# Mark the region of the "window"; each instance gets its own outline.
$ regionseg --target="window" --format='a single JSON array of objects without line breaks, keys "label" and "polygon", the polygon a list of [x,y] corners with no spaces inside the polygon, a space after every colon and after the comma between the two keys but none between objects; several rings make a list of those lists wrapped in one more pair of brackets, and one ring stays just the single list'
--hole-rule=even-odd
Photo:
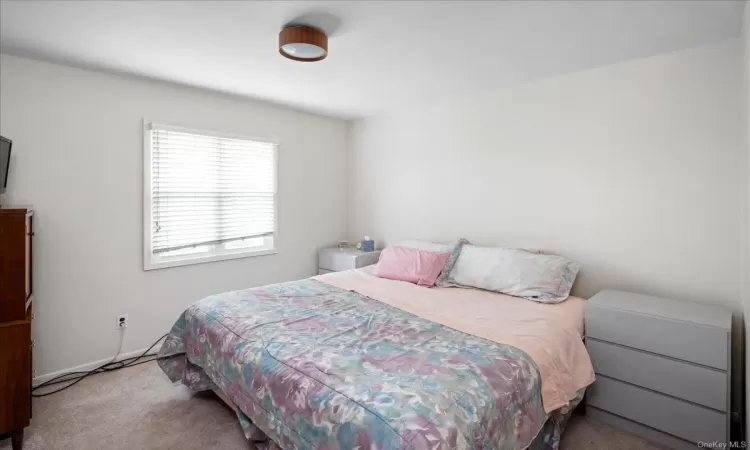
[{"label": "window", "polygon": [[276,221],[276,158],[277,144],[267,141],[227,136],[150,123],[145,125],[144,182],[144,270],[275,253]]}]

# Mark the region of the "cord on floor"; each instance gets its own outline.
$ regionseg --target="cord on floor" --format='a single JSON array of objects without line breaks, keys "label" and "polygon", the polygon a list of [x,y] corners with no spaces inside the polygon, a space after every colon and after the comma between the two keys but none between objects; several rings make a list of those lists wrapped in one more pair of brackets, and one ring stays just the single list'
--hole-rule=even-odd
[{"label": "cord on floor", "polygon": [[[45,397],[62,391],[78,383],[84,379],[92,375],[114,371],[154,361],[158,359],[157,354],[148,354],[155,346],[168,335],[164,334],[139,356],[128,358],[118,361],[113,360],[89,371],[81,371],[68,373],[59,375],[32,388],[32,397]],[[70,383],[58,388],[47,392],[37,393],[38,390],[62,383]]]}]

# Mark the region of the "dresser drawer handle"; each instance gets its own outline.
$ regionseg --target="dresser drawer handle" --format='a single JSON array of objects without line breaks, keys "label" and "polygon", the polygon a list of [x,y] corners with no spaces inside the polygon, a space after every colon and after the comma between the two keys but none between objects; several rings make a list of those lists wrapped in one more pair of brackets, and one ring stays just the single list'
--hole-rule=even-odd
[{"label": "dresser drawer handle", "polygon": [[32,321],[35,320],[35,314],[36,313],[32,312],[30,317]]},{"label": "dresser drawer handle", "polygon": [[35,341],[32,339],[30,343],[30,346],[32,349],[35,348]]}]

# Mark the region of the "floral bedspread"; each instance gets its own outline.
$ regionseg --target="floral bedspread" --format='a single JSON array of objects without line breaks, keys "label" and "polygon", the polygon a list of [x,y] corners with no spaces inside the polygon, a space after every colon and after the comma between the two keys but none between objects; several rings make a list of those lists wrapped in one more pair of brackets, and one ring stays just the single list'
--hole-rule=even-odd
[{"label": "floral bedspread", "polygon": [[469,335],[416,316],[373,299],[311,279],[307,279],[209,296],[189,307],[177,320],[161,349],[159,365],[173,382],[180,381],[195,391],[218,388],[235,404],[247,438],[287,449],[437,449],[490,448],[496,449],[557,448],[568,411],[545,414],[540,396],[540,378],[534,361],[519,349]]}]

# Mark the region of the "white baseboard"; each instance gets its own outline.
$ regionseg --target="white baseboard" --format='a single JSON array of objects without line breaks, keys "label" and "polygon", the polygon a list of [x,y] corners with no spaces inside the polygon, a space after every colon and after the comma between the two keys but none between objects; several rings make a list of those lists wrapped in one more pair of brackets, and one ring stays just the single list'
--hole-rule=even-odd
[{"label": "white baseboard", "polygon": [[[65,369],[40,376],[34,377],[32,383],[34,387],[49,380],[57,376],[72,372],[83,372],[92,370],[110,361],[112,358],[108,358],[94,361],[81,365]],[[138,356],[144,353],[148,349],[144,348],[137,350],[121,354],[117,357],[117,361]]]}]

